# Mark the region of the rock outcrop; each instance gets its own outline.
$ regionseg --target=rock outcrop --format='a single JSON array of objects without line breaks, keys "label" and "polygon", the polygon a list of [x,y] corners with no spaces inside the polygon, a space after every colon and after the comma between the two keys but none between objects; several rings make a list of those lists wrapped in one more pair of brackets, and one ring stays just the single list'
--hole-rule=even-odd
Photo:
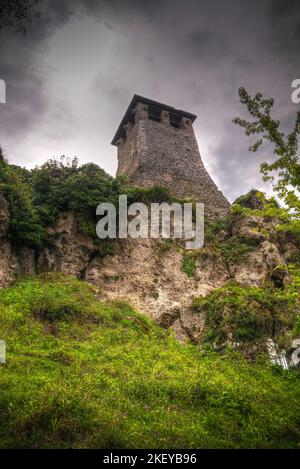
[{"label": "rock outcrop", "polygon": [[34,250],[23,246],[17,246],[12,243],[9,236],[9,231],[11,216],[9,203],[0,192],[0,287],[4,287],[9,285],[14,280],[17,275],[22,275],[35,272],[35,257],[36,255]]},{"label": "rock outcrop", "polygon": [[27,248],[14,246],[9,238],[8,233],[10,215],[8,202],[1,196],[0,203],[0,217],[1,221],[0,240],[0,286],[4,287],[13,281],[16,275],[49,271],[59,271],[88,281],[101,288],[104,298],[127,300],[141,311],[148,315],[164,327],[173,329],[177,337],[182,340],[191,339],[196,341],[201,334],[203,319],[190,311],[189,307],[194,297],[205,296],[215,289],[234,281],[243,286],[256,286],[267,279],[278,285],[284,285],[288,280],[288,275],[284,265],[288,256],[296,248],[291,240],[287,243],[288,248],[283,249],[284,240],[280,239],[272,221],[265,221],[253,216],[245,217],[238,214],[231,215],[229,226],[214,236],[224,242],[238,236],[252,248],[233,261],[223,257],[213,241],[207,241],[204,249],[191,253],[194,266],[193,275],[189,276],[183,269],[183,248],[179,245],[167,243],[160,240],[123,240],[117,243],[114,253],[105,256],[101,253],[98,242],[80,232],[76,216],[72,213],[61,214],[57,225],[49,229],[49,243],[39,252]]}]

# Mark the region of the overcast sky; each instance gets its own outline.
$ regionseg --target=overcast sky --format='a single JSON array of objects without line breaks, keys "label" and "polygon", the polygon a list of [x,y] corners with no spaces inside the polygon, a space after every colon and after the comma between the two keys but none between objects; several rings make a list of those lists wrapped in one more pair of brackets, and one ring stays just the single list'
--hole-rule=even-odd
[{"label": "overcast sky", "polygon": [[146,1],[88,0],[84,1],[44,0],[41,17],[33,22],[26,36],[4,30],[0,36],[0,78],[7,82],[7,104],[0,104],[0,144],[4,149],[10,162],[31,168],[54,156],[78,156],[81,163],[93,161],[114,176],[117,164],[116,148],[109,144],[134,93],[139,94],[196,114],[195,131],[203,161],[216,183],[230,201],[253,187],[264,188],[259,173],[259,163],[269,157],[268,150],[253,155],[248,152],[249,142],[240,129],[232,124],[232,117],[245,113],[237,95],[239,86],[244,86],[250,92],[260,91],[275,98],[277,114],[287,128],[292,126],[294,117],[299,107],[291,102],[291,82],[300,76],[300,0],[262,0],[258,1],[226,0],[152,0]]}]

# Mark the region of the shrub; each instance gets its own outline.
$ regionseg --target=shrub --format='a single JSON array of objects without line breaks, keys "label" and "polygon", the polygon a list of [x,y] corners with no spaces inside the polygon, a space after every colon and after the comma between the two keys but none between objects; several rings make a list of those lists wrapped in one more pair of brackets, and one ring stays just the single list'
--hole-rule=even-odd
[{"label": "shrub", "polygon": [[135,202],[141,202],[145,204],[152,203],[160,203],[164,202],[171,203],[173,199],[168,188],[159,186],[153,186],[155,187],[146,188],[138,187],[128,188],[125,192],[128,198],[128,204],[131,204]]},{"label": "shrub", "polygon": [[195,257],[190,254],[186,252],[183,252],[182,257],[182,268],[183,272],[185,272],[188,277],[193,277],[195,273],[196,269],[196,261]]},{"label": "shrub", "polygon": [[4,159],[2,152],[0,148],[0,189],[9,203],[11,215],[9,235],[13,242],[17,244],[33,247],[41,247],[43,239],[43,229],[39,221],[38,213],[33,205],[33,194],[31,186],[28,182],[29,178],[29,171],[23,169],[8,165]]},{"label": "shrub", "polygon": [[11,210],[11,216],[10,236],[14,242],[40,248],[47,240],[47,227],[55,225],[61,212],[74,211],[78,219],[80,231],[89,236],[98,240],[96,233],[96,208],[100,203],[107,202],[113,203],[118,208],[118,196],[125,193],[128,198],[128,204],[135,202],[149,203],[154,202],[171,202],[172,198],[167,188],[157,186],[150,188],[128,187],[123,177],[114,179],[94,163],[89,163],[79,166],[77,158],[69,159],[63,156],[59,159],[51,159],[42,165],[30,171],[7,163],[0,149],[0,187],[10,204]]},{"label": "shrub", "polygon": [[221,255],[226,262],[230,263],[234,263],[240,259],[246,254],[254,250],[254,246],[236,236],[232,236],[232,237],[225,241],[220,243],[218,249]]}]

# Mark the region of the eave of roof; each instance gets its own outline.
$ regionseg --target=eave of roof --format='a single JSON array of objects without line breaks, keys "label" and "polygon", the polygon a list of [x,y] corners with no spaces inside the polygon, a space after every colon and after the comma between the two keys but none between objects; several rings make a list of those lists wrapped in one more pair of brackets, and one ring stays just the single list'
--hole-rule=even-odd
[{"label": "eave of roof", "polygon": [[131,117],[132,112],[138,102],[146,104],[150,106],[155,106],[167,111],[173,112],[181,115],[190,119],[193,123],[197,116],[188,112],[176,109],[170,106],[138,95],[134,95],[123,117],[115,135],[111,143],[113,145],[117,145],[118,140],[122,136],[124,127],[129,121]]}]

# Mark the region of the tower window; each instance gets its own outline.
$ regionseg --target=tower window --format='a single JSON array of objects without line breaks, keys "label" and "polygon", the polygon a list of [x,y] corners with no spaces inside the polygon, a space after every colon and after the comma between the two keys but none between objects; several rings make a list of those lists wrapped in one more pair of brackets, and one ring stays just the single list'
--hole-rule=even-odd
[{"label": "tower window", "polygon": [[170,113],[170,123],[172,127],[178,128],[181,120],[181,115],[177,113],[171,112]]},{"label": "tower window", "polygon": [[148,118],[157,122],[160,122],[160,112],[161,112],[160,108],[153,106],[150,105],[148,108]]}]

